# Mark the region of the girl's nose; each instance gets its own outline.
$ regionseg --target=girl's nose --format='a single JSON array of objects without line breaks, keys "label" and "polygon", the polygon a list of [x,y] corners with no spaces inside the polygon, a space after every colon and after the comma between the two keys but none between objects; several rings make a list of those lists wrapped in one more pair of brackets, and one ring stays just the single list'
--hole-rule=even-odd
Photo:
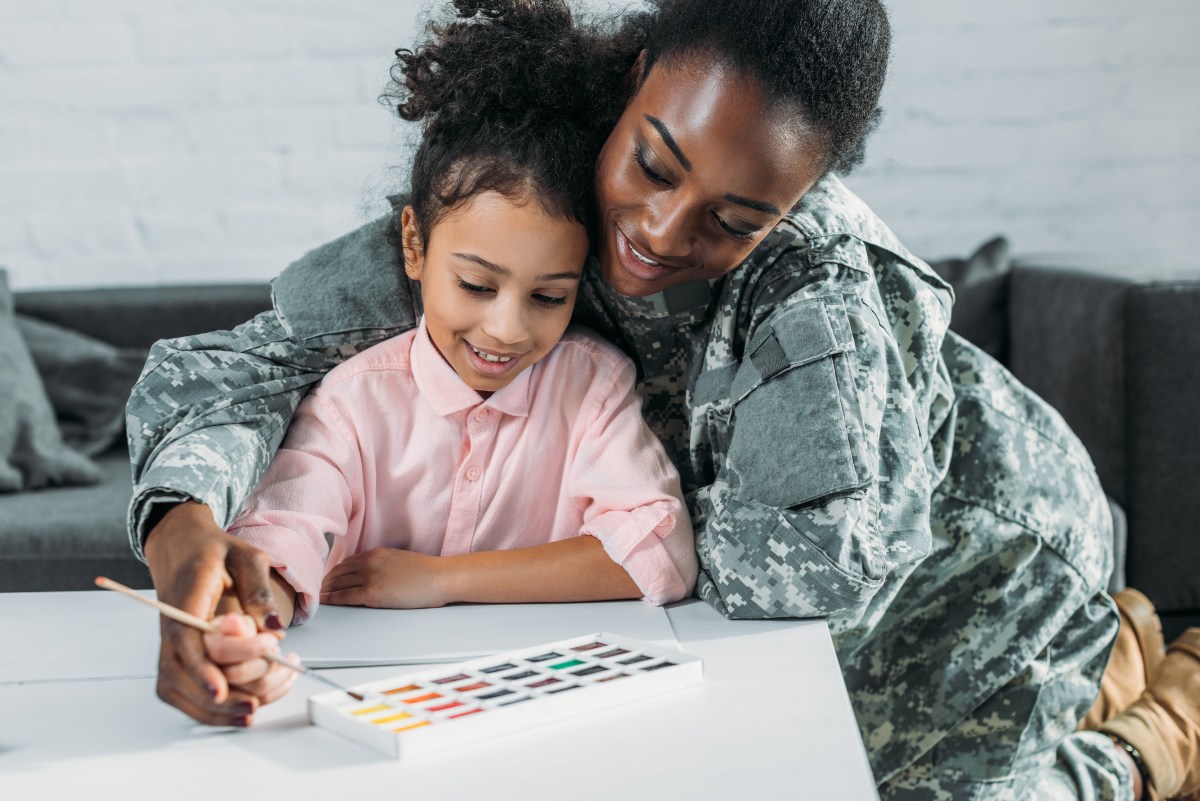
[{"label": "girl's nose", "polygon": [[528,326],[522,311],[512,304],[496,303],[490,311],[482,326],[484,333],[500,345],[516,345],[528,338]]}]

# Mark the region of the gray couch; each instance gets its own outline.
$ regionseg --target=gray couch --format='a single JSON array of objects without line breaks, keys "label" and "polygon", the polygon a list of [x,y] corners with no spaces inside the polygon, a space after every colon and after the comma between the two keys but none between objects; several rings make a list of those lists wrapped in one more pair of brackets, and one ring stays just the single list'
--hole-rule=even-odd
[{"label": "gray couch", "polygon": [[[1125,510],[1127,525],[1124,566],[1127,582],[1145,591],[1160,608],[1169,633],[1200,622],[1200,420],[1200,276],[1177,280],[1137,280],[1088,269],[1051,268],[1021,264],[960,295],[960,308],[972,308],[972,320],[955,319],[955,327],[970,338],[984,339],[1021,380],[1059,409],[1090,450],[1106,490]],[[131,490],[126,456],[119,447],[99,458],[106,480],[97,486],[43,490],[0,496],[0,589],[11,591],[86,589],[99,572],[140,587],[150,586],[148,572],[130,555],[125,538],[125,512]],[[156,339],[230,327],[269,307],[269,290],[264,284],[16,293],[17,312],[67,326],[120,346],[147,346]],[[990,314],[994,323],[980,328],[977,320]]]},{"label": "gray couch", "polygon": [[[0,494],[0,591],[89,590],[96,575],[104,575],[135,587],[151,587],[149,572],[129,552],[125,520],[131,493],[130,467],[123,440],[95,459],[104,474],[100,484]],[[121,347],[148,347],[156,340],[235,326],[271,306],[269,290],[265,285],[242,285],[27,292],[15,294],[17,313],[60,325]]]}]

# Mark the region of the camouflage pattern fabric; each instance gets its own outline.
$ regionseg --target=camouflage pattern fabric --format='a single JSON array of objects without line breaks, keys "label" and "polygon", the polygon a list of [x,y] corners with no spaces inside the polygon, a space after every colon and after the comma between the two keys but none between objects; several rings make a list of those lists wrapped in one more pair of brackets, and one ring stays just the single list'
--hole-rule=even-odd
[{"label": "camouflage pattern fabric", "polygon": [[[1058,415],[979,350],[947,332],[953,293],[834,177],[820,182],[738,269],[719,281],[686,284],[645,299],[618,296],[590,270],[581,291],[576,317],[621,345],[638,365],[644,415],[679,468],[695,525],[702,568],[696,592],[728,618],[827,617],[881,795],[886,799],[1131,798],[1131,779],[1102,735],[1070,733],[1094,697],[1117,625],[1115,609],[1103,591],[1111,565],[1108,509],[1088,456]],[[130,440],[137,484],[129,521],[135,550],[148,509],[158,501],[190,496],[209,504],[226,523],[267,464],[302,393],[338,360],[414,323],[419,299],[381,250],[382,222],[304,257],[274,284],[275,309],[234,331],[159,344],[129,404]]]}]

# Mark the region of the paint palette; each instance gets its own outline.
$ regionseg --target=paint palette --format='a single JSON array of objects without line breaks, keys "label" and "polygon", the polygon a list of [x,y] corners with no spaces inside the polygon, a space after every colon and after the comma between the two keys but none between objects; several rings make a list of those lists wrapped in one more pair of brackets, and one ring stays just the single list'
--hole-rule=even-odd
[{"label": "paint palette", "polygon": [[678,651],[603,632],[454,664],[353,687],[368,698],[359,703],[336,691],[309,697],[308,710],[311,721],[395,758],[410,757],[491,737],[541,723],[562,719],[698,684],[702,681],[702,660]]}]

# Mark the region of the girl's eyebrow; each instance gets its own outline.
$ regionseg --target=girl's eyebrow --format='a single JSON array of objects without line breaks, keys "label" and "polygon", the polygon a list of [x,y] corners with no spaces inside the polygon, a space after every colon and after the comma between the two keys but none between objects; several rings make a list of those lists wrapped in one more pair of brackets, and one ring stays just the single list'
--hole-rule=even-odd
[{"label": "girl's eyebrow", "polygon": [[[458,252],[454,252],[450,255],[475,264],[499,275],[508,276],[512,274],[509,268],[496,264],[474,254]],[[535,280],[540,281],[547,281],[565,279],[580,280],[582,273],[574,271],[562,271],[562,272],[542,274],[537,276]]]}]

